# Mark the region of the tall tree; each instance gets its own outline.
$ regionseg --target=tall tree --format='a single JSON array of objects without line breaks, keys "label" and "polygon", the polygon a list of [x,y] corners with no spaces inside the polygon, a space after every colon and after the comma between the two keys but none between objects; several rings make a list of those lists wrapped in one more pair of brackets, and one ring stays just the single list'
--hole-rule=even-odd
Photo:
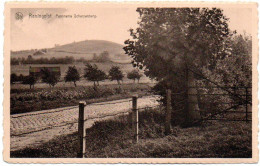
[{"label": "tall tree", "polygon": [[80,80],[80,75],[76,67],[75,66],[71,67],[73,66],[69,66],[68,69],[68,70],[65,77],[65,82],[73,82],[75,87],[77,86],[76,83],[76,82]]},{"label": "tall tree", "polygon": [[120,84],[120,80],[121,82],[124,76],[122,72],[118,66],[112,66],[109,71],[109,77],[111,81],[116,80],[117,80],[117,83]]},{"label": "tall tree", "polygon": [[[174,80],[177,76],[181,80],[189,80],[185,83],[186,87],[195,85],[195,80],[193,72],[183,72],[192,68],[201,69],[204,67],[210,69],[215,68],[215,60],[223,57],[226,53],[226,42],[225,42],[230,35],[230,31],[228,27],[227,19],[223,14],[222,9],[212,8],[211,9],[205,8],[138,8],[137,11],[140,16],[139,26],[136,30],[130,29],[130,34],[133,39],[129,39],[125,41],[126,46],[124,48],[125,52],[133,58],[133,65],[141,68],[145,67],[145,74],[151,78],[154,78],[159,81],[165,81],[168,88],[173,88]],[[199,108],[197,104],[191,104],[185,110],[186,119],[185,121],[189,126],[195,119],[199,118],[198,109]],[[188,96],[188,101],[192,103],[197,103],[197,96]],[[197,94],[197,89],[189,89],[188,95],[190,93]]]}]

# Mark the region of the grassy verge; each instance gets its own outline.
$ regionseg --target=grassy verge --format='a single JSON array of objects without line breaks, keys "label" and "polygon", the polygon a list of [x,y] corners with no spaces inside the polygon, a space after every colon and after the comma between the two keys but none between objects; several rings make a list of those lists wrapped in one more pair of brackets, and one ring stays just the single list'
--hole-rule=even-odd
[{"label": "grassy verge", "polygon": [[77,105],[79,101],[84,100],[88,103],[98,102],[105,101],[121,99],[131,97],[133,93],[141,95],[150,95],[150,88],[151,88],[149,84],[123,84],[120,89],[117,85],[105,85],[99,86],[96,90],[91,86],[84,86],[65,88],[58,87],[56,88],[38,89],[32,90],[28,90],[20,89],[22,90],[15,89],[11,90],[11,114],[16,114],[21,113],[38,111],[42,110],[58,108],[68,106],[72,106]]},{"label": "grassy verge", "polygon": [[[132,137],[130,125],[128,123],[127,117],[120,117],[113,120],[109,120],[97,122],[90,128],[86,130],[87,135],[86,146],[87,157],[92,157],[101,158],[105,157],[118,158],[122,157],[133,158],[148,158],[152,157],[157,158],[251,158],[252,154],[252,146],[251,142],[252,138],[251,124],[244,122],[207,122],[198,127],[182,128],[175,126],[171,135],[165,136],[163,132],[163,114],[157,111],[147,112],[140,112],[140,141],[136,144],[132,142]],[[77,137],[76,132],[75,134],[58,137],[40,146],[32,148],[27,148],[22,150],[11,152],[11,157],[76,157]]]}]

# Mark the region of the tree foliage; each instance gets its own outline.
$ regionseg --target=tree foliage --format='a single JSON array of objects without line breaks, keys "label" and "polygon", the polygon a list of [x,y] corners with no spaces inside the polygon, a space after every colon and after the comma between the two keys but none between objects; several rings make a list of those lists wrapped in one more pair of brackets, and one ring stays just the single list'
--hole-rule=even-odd
[{"label": "tree foliage", "polygon": [[52,72],[49,70],[47,69],[49,68],[45,68],[41,69],[41,76],[42,82],[46,83],[53,87],[57,84],[60,78],[60,76],[54,72]]},{"label": "tree foliage", "polygon": [[96,82],[99,86],[99,81],[102,81],[106,79],[107,77],[105,72],[99,69],[98,68],[96,64],[92,65],[88,63],[84,66],[86,66],[84,70],[85,71],[84,76],[87,80],[95,82],[94,83],[94,87],[96,86]]},{"label": "tree foliage", "polygon": [[68,69],[68,70],[65,77],[65,82],[73,82],[76,88],[76,85],[77,87],[76,82],[80,80],[80,75],[76,67],[75,66],[71,67],[73,66],[69,66]]},{"label": "tree foliage", "polygon": [[37,77],[30,75],[29,76],[25,76],[23,79],[22,83],[25,84],[31,85],[30,86],[30,90],[33,85],[34,88],[34,84],[35,85],[37,81]]},{"label": "tree foliage", "polygon": [[[215,69],[211,72],[208,72],[208,77],[219,82],[220,85],[225,86],[245,86],[250,87],[252,83],[252,41],[251,37],[245,34],[243,35],[236,35],[231,38],[230,39],[229,45],[230,49],[230,53],[222,59],[217,60]],[[218,73],[218,76],[215,74]]]},{"label": "tree foliage", "polygon": [[11,58],[11,65],[28,64],[70,64],[74,62],[75,62],[75,60],[72,56],[68,57],[69,56],[57,58],[56,57],[48,58],[40,57],[42,58],[33,58],[30,54],[27,59],[23,58]]},{"label": "tree foliage", "polygon": [[124,76],[122,72],[118,66],[112,66],[109,71],[109,76],[110,80],[113,80],[111,81],[116,80],[117,80],[118,84],[120,84],[120,80],[121,82]]},{"label": "tree foliage", "polygon": [[12,73],[10,79],[11,84],[12,84],[18,80],[18,76],[14,73]]},{"label": "tree foliage", "polygon": [[169,73],[178,73],[178,71],[183,71],[183,68],[187,66],[189,67],[193,66],[196,67],[201,66],[214,67],[215,59],[225,56],[225,40],[230,34],[227,23],[228,19],[223,15],[222,10],[214,8],[211,9],[205,8],[138,8],[137,11],[140,15],[139,27],[136,30],[130,29],[132,40],[129,39],[125,41],[126,46],[124,48],[125,52],[132,57],[134,66],[141,68],[145,67],[145,74],[150,77],[158,80],[162,80],[169,76]]},{"label": "tree foliage", "polygon": [[133,70],[127,74],[127,78],[130,79],[134,80],[134,83],[137,78],[138,82],[139,84],[139,81],[142,76],[141,72],[140,74],[138,70],[135,69]]}]

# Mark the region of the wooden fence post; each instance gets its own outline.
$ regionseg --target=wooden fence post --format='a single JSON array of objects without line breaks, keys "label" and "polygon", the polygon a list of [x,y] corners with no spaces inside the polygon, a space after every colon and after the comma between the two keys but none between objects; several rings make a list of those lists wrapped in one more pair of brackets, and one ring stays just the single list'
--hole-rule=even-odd
[{"label": "wooden fence post", "polygon": [[138,116],[137,101],[137,97],[136,95],[132,97],[132,129],[134,136],[134,140],[137,144],[138,142]]},{"label": "wooden fence post", "polygon": [[166,96],[167,100],[166,110],[165,119],[165,135],[169,135],[171,132],[171,109],[172,111],[171,104],[171,89],[167,89],[166,92],[167,98]]},{"label": "wooden fence post", "polygon": [[79,102],[79,110],[78,125],[78,149],[77,158],[83,158],[83,149],[84,145],[83,144],[84,128],[84,112],[85,102]]}]

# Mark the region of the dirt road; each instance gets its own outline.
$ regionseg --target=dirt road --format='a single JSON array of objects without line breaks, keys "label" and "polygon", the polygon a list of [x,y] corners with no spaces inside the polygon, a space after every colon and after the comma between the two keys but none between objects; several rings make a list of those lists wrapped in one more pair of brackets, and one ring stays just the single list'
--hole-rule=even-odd
[{"label": "dirt road", "polygon": [[[41,111],[30,113],[11,115],[11,126],[10,130],[11,134],[11,151],[22,149],[26,147],[35,146],[41,144],[50,140],[56,136],[73,133],[77,131],[78,109],[78,105],[73,107],[68,107]],[[99,120],[98,116],[99,117],[127,111],[131,109],[132,103],[131,98],[127,99],[117,100],[106,102],[90,104],[85,107],[85,119],[92,119],[85,122],[85,127],[91,127],[95,121]],[[146,96],[138,99],[138,108],[151,107],[158,105],[157,98],[158,100],[158,96]]]}]

